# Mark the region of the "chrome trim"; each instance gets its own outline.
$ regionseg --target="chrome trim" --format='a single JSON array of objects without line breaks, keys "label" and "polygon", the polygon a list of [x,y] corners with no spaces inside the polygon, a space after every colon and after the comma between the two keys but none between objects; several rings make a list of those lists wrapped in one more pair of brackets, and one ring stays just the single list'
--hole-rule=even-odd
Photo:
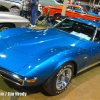
[{"label": "chrome trim", "polygon": [[[37,80],[37,77],[29,78],[18,75],[5,69],[1,67],[0,68],[0,75],[1,77],[10,81],[18,85],[22,86],[26,85],[23,83],[26,82],[28,80]],[[10,78],[14,78],[16,80],[15,82],[13,79],[10,79],[2,75],[2,74],[7,75],[12,77]],[[21,84],[17,82],[16,81],[18,81],[21,82],[22,80],[22,83],[23,84]],[[18,76],[19,77],[14,77],[14,76]]]},{"label": "chrome trim", "polygon": [[[18,85],[23,86],[24,84],[24,80],[20,78],[16,78],[12,76],[17,74],[12,73],[13,75],[10,74],[5,72],[5,71],[0,70],[1,73],[0,74],[1,77],[10,81]],[[4,73],[18,80],[21,80],[22,82],[22,84],[20,84],[14,81],[7,78],[3,76],[2,77],[2,73]]]},{"label": "chrome trim", "polygon": [[18,83],[7,78],[1,75],[0,74],[1,77],[14,83],[18,85],[23,86],[23,82],[22,85]]},{"label": "chrome trim", "polygon": [[95,33],[93,38],[92,40],[93,42],[96,36],[98,27],[96,27]]},{"label": "chrome trim", "polygon": [[[69,84],[69,80],[70,81],[72,76],[72,72],[70,68],[65,68],[59,75],[58,73],[58,77],[56,81],[56,89],[59,90],[63,90],[65,88],[67,88],[65,87]],[[66,65],[71,67],[73,66],[70,65]]]},{"label": "chrome trim", "polygon": [[97,62],[88,66],[84,68],[79,70],[77,73],[77,74],[83,71],[96,65],[100,63],[100,61],[98,62]]}]

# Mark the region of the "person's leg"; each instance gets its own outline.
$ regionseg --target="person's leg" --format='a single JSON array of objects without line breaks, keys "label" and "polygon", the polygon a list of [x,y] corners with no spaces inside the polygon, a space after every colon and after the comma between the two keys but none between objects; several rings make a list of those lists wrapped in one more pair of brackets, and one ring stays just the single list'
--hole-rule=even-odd
[{"label": "person's leg", "polygon": [[21,16],[23,17],[24,16],[24,12],[26,11],[22,10]]},{"label": "person's leg", "polygon": [[27,20],[28,12],[28,11],[25,11],[25,17]]},{"label": "person's leg", "polygon": [[32,10],[31,8],[31,24],[34,25],[35,25],[36,18],[37,14],[37,9],[33,8]]}]

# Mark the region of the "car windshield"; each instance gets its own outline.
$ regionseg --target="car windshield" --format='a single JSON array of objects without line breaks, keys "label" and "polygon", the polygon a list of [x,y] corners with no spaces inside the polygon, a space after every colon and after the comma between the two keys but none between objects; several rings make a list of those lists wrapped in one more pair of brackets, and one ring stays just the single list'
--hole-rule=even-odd
[{"label": "car windshield", "polygon": [[66,32],[79,37],[82,38],[86,39],[87,40],[92,40],[94,33],[96,28],[90,25],[87,25],[87,24],[72,20],[68,19],[66,19],[64,20],[53,27],[59,29]]},{"label": "car windshield", "polygon": [[81,5],[88,14],[89,11],[85,5]]}]

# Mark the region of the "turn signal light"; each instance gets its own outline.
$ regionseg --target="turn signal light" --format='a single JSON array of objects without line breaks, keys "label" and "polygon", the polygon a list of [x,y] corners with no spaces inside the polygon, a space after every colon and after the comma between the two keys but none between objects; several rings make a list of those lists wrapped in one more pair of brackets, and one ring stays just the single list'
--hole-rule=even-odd
[{"label": "turn signal light", "polygon": [[35,82],[37,80],[27,80],[27,83]]}]

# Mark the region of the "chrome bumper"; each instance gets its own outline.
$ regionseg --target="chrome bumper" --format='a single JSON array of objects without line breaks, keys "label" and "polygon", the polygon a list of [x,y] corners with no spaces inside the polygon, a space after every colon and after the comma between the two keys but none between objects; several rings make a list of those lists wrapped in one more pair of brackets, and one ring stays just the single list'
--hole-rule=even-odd
[{"label": "chrome bumper", "polygon": [[30,80],[34,80],[32,79],[36,80],[38,79],[35,77],[31,79],[29,78],[24,77],[16,74],[5,69],[0,67],[0,75],[1,77],[14,83],[21,86],[24,86],[28,83],[25,81]]}]

